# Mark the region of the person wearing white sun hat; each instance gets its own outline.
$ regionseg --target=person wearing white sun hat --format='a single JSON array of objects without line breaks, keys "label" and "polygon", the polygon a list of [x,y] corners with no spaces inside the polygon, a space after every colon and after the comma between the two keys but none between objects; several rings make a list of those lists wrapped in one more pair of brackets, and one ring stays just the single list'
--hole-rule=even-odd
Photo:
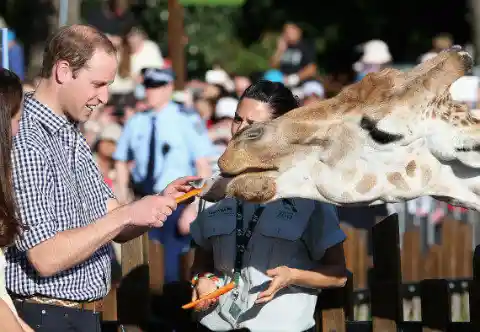
[{"label": "person wearing white sun hat", "polygon": [[354,63],[353,68],[357,73],[357,80],[361,79],[367,74],[371,72],[377,72],[384,68],[387,64],[391,63],[393,59],[388,46],[384,41],[375,39],[360,45],[358,48],[363,52],[362,56],[358,62]]}]

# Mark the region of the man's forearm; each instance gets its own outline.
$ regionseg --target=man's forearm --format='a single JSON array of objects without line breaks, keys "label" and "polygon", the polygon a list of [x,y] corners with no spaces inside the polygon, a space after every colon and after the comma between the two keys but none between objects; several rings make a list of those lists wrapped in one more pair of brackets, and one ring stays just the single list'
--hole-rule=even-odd
[{"label": "man's forearm", "polygon": [[[146,232],[150,228],[146,227],[128,225],[122,229],[118,235],[112,239],[117,243],[124,243],[129,241],[141,235]],[[115,199],[111,199],[107,201],[107,212],[110,212],[120,207],[122,205]]]},{"label": "man's forearm", "polygon": [[292,284],[303,287],[318,289],[330,287],[341,287],[345,285],[347,278],[347,271],[344,266],[337,266],[321,266],[313,270],[306,270],[292,269]]},{"label": "man's forearm", "polygon": [[151,228],[146,227],[136,226],[126,226],[113,240],[114,242],[122,244],[138,237],[142,235]]},{"label": "man's forearm", "polygon": [[297,73],[298,77],[299,77],[300,81],[311,78],[315,76],[317,72],[317,68],[316,64],[312,63],[306,66]]},{"label": "man's forearm", "polygon": [[126,226],[128,222],[128,215],[125,208],[118,208],[109,213],[95,222],[87,226],[68,230],[58,233],[53,237],[35,246],[28,251],[28,258],[40,275],[45,276],[50,276],[70,268],[85,261],[92,256],[94,252],[104,245],[113,240]]}]

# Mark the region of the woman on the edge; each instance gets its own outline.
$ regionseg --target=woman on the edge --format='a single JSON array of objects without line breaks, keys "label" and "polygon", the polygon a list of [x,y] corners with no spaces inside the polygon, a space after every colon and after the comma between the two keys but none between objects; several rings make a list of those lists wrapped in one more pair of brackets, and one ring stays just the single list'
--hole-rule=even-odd
[{"label": "woman on the edge", "polygon": [[[314,313],[318,292],[322,288],[343,286],[347,280],[343,242],[346,237],[340,228],[335,206],[306,199],[283,199],[264,205],[245,202],[232,198],[226,198],[200,212],[197,218],[191,225],[191,233],[194,240],[195,259],[193,267],[196,283],[193,290],[193,299],[201,297],[236,279],[236,288],[217,299],[202,301],[196,308],[201,331],[226,331],[236,329],[248,329],[252,331],[298,332],[315,330]],[[272,120],[298,107],[298,102],[292,92],[282,84],[268,81],[259,81],[250,86],[240,98],[232,128],[232,134],[255,122]]]},{"label": "woman on the edge", "polygon": [[16,214],[16,208],[15,204],[12,180],[12,166],[11,153],[13,136],[17,133],[21,114],[21,109],[23,94],[23,88],[20,79],[12,72],[8,70],[0,68],[0,331],[17,332],[34,332],[18,316],[15,308],[10,297],[7,292],[5,284],[5,268],[6,262],[4,254],[5,248],[13,243],[14,240],[21,230],[21,225]]}]

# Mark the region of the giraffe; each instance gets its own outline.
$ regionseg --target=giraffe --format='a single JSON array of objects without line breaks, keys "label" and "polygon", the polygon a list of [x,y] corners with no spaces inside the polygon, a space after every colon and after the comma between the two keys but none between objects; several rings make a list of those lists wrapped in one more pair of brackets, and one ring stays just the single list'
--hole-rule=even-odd
[{"label": "giraffe", "polygon": [[336,97],[294,110],[272,121],[253,124],[235,135],[218,162],[222,175],[208,185],[203,197],[232,196],[255,202],[266,202],[285,197],[307,198],[343,206],[358,205],[366,206],[407,200],[422,196],[428,196],[480,211],[480,120],[474,118],[467,107],[452,100],[449,91],[450,85],[473,67],[472,57],[456,45],[406,72],[389,68],[377,73],[370,73],[360,81],[343,89]]}]

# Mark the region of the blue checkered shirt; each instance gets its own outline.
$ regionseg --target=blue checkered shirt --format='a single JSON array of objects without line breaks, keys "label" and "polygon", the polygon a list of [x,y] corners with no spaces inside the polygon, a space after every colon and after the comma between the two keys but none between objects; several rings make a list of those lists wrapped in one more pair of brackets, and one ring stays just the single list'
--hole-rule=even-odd
[{"label": "blue checkered shirt", "polygon": [[24,104],[24,112],[21,120],[19,132],[14,141],[13,158],[14,163],[13,178],[21,222],[29,227],[7,252],[6,282],[8,290],[22,296],[40,295],[61,299],[84,301],[97,299],[106,296],[110,286],[111,272],[111,263],[108,245],[102,247],[94,253],[92,257],[74,267],[50,277],[40,277],[27,258],[27,251],[33,247],[63,231],[86,226],[107,213],[106,200],[115,197],[104,181],[94,161],[89,147],[77,127],[66,119],[57,115],[49,108],[33,98],[31,94],[26,94]]}]

